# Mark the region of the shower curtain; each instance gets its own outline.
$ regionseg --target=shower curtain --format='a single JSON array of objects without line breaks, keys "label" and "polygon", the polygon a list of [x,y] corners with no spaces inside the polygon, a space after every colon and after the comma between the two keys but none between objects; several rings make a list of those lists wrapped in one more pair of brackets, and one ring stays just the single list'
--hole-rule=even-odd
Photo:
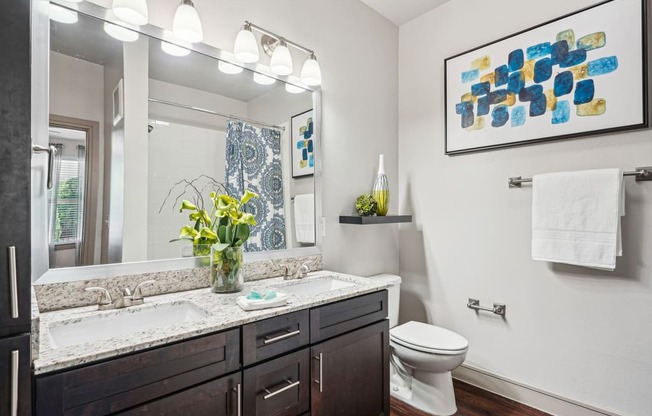
[{"label": "shower curtain", "polygon": [[245,252],[286,249],[286,235],[281,157],[280,155],[281,143],[279,131],[265,128],[259,129],[251,125],[238,121],[228,121],[227,126],[226,151],[226,187],[228,194],[239,198],[247,188],[258,194],[261,198],[254,198],[246,204],[245,211],[253,214],[258,225],[252,227],[250,237],[245,244]]},{"label": "shower curtain", "polygon": [[57,231],[56,228],[57,220],[56,222],[59,188],[59,181],[61,169],[61,162],[63,145],[60,143],[50,143],[49,145],[55,147],[56,151],[53,159],[52,178],[52,183],[53,185],[48,194],[48,237],[49,259],[49,264],[54,266],[55,262],[54,255],[55,239]]}]

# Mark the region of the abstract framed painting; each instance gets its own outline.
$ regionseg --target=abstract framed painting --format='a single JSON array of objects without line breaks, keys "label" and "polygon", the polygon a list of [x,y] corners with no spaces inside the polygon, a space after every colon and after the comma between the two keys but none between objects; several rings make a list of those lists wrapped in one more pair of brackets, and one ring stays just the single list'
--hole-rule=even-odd
[{"label": "abstract framed painting", "polygon": [[[609,0],[449,58],[445,60],[445,153],[451,155],[644,127],[648,125],[647,83],[646,0]],[[546,7],[546,2],[537,2],[533,7]]]},{"label": "abstract framed painting", "polygon": [[312,109],[291,117],[291,138],[292,170],[292,178],[314,175],[314,140],[315,140],[313,111]]}]

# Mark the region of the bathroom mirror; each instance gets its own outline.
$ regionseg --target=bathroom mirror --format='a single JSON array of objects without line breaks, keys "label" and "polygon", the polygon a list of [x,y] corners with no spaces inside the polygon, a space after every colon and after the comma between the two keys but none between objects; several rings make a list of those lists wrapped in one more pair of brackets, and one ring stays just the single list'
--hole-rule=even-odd
[{"label": "bathroom mirror", "polygon": [[[77,15],[73,22],[50,21],[49,82],[49,136],[47,144],[58,149],[53,159],[52,189],[33,190],[33,204],[47,204],[47,229],[38,230],[41,253],[32,256],[47,258],[46,275],[56,271],[57,280],[71,276],[84,276],[83,269],[93,269],[91,275],[107,274],[91,266],[125,264],[138,264],[138,271],[149,271],[146,262],[178,260],[172,268],[193,267],[197,256],[206,255],[209,249],[178,238],[182,226],[193,225],[188,211],[179,212],[183,199],[210,210],[210,192],[241,195],[247,188],[261,195],[245,208],[258,219],[245,250],[264,259],[266,254],[277,257],[284,251],[316,246],[315,173],[320,96],[295,80],[278,80],[262,65],[242,67],[228,62],[228,53],[203,44],[181,45],[170,40],[168,31],[149,25],[135,31],[110,23],[110,11],[91,3],[61,4]],[[304,168],[299,176],[293,162]]]}]

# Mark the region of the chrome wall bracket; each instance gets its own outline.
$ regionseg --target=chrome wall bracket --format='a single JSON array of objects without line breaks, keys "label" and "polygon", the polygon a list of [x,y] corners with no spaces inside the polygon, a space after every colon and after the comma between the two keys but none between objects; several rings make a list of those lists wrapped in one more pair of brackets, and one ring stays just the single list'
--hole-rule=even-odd
[{"label": "chrome wall bracket", "polygon": [[469,298],[468,300],[467,307],[474,310],[478,311],[482,310],[483,311],[488,311],[501,316],[505,316],[506,310],[506,305],[498,303],[493,303],[493,307],[485,307],[480,305],[480,299]]}]

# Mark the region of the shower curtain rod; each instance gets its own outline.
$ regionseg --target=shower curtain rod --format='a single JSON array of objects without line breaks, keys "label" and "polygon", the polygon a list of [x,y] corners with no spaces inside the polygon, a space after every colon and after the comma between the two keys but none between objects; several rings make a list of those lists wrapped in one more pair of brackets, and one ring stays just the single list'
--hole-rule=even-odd
[{"label": "shower curtain rod", "polygon": [[223,117],[234,120],[241,121],[257,125],[271,128],[283,131],[285,131],[285,127],[270,124],[229,114],[221,113],[214,111],[197,107],[190,106],[173,102],[150,97],[148,97],[148,102],[158,103],[185,109],[204,113]]}]

